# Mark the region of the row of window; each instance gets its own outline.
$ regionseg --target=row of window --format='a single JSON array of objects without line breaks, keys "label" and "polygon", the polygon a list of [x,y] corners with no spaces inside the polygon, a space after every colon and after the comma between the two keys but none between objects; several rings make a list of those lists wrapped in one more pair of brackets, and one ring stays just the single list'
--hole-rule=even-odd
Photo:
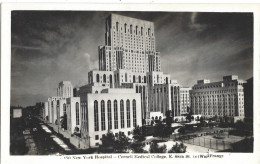
[{"label": "row of window", "polygon": [[213,88],[224,87],[237,86],[237,84],[231,83],[224,83],[226,84],[220,83],[222,84],[211,85],[201,86],[193,87],[193,89],[204,89]]},{"label": "row of window", "polygon": [[[143,27],[138,28],[138,26],[135,26],[135,30],[133,30],[133,25],[128,26],[131,28],[128,29],[128,33],[129,31],[131,35],[132,34],[135,33],[135,35],[141,34],[142,37],[144,29]],[[148,27],[146,34],[147,35],[151,36],[150,35],[154,36],[153,35],[153,33],[151,33],[151,29],[149,28]],[[119,22],[116,22],[116,31],[119,31]],[[124,31],[126,34],[127,30],[127,25],[125,22],[124,27]],[[121,30],[123,30],[122,28],[121,26]]]},{"label": "row of window", "polygon": [[[95,131],[99,131],[99,117],[98,102],[96,99],[94,102],[94,127]],[[101,129],[102,131],[106,130],[105,106],[105,102],[103,99],[101,102]],[[124,101],[122,100],[120,100],[120,126],[121,128],[125,128],[125,120],[124,115],[125,110],[124,105]],[[111,102],[109,99],[107,102],[107,113],[108,119],[107,117],[108,127],[110,129],[112,129],[112,117],[111,106]],[[114,129],[118,129],[118,105],[117,100],[114,100]],[[131,127],[130,110],[130,100],[127,100],[126,103],[126,109],[127,119],[126,117],[127,122],[126,127],[129,128]],[[136,127],[137,122],[136,117],[136,102],[135,98],[132,102],[132,109],[133,127]]]}]

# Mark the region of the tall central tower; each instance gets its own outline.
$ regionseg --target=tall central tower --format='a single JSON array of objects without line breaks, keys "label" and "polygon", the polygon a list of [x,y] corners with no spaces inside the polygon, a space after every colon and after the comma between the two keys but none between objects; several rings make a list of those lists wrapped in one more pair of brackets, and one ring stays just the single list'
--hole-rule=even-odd
[{"label": "tall central tower", "polygon": [[161,70],[159,52],[156,51],[155,45],[154,26],[153,22],[128,17],[115,14],[112,14],[106,18],[106,23],[105,42],[105,46],[99,46],[99,70],[108,71],[114,71],[120,69],[125,69],[130,70],[137,73],[143,73]]}]

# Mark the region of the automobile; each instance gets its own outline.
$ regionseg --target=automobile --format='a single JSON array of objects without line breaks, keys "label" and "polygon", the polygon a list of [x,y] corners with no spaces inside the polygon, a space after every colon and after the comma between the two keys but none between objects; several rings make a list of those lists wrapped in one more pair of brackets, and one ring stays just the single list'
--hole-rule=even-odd
[{"label": "automobile", "polygon": [[37,130],[37,128],[35,126],[32,130],[34,131],[32,132],[36,132]]}]

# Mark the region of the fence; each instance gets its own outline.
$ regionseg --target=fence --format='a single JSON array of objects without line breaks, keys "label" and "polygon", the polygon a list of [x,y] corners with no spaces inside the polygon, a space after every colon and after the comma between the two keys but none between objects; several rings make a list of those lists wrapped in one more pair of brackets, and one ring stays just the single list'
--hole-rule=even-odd
[{"label": "fence", "polygon": [[217,150],[223,150],[232,149],[232,143],[227,141],[217,139],[202,137],[195,137],[197,138],[184,139],[183,142],[186,143],[195,145],[204,147]]},{"label": "fence", "polygon": [[[212,132],[214,133],[208,132],[206,132],[198,134],[189,134],[183,135],[179,133],[170,136],[170,139],[177,140],[181,141],[185,143],[195,145],[204,147],[217,150],[223,150],[232,149],[232,143],[234,142],[227,141],[226,142],[225,137],[228,136],[228,132],[226,131],[219,131],[217,132]],[[214,134],[216,137],[219,135],[217,134],[221,134],[219,138],[213,138]],[[227,135],[222,138],[221,139],[221,135]]]}]

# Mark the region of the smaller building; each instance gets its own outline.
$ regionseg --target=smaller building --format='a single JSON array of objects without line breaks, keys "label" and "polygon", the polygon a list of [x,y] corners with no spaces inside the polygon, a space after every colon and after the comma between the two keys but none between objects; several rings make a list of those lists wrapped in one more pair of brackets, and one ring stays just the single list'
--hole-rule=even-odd
[{"label": "smaller building", "polygon": [[70,81],[64,81],[60,82],[58,87],[57,90],[57,96],[59,97],[63,97],[67,98],[69,97],[73,97],[73,87]]},{"label": "smaller building", "polygon": [[211,82],[208,80],[198,80],[196,84],[192,88],[190,92],[191,109],[194,114],[200,114],[206,117],[220,116],[221,117],[238,117],[243,120],[244,116],[244,91],[243,84],[247,82],[240,79],[235,75],[228,76],[224,76],[223,81],[215,82]]},{"label": "smaller building", "polygon": [[64,111],[64,113],[63,117],[64,117],[66,113],[67,117],[67,129],[70,134],[79,133],[80,133],[81,123],[81,116],[82,118],[80,103],[80,97],[71,97],[66,99],[66,111]]},{"label": "smaller building", "polygon": [[189,91],[192,89],[188,87],[180,87],[179,93],[180,97],[179,98],[180,114],[181,115],[189,113],[191,111],[188,111],[190,107],[190,98]]},{"label": "smaller building", "polygon": [[13,111],[13,117],[11,118],[21,118],[22,116],[22,109],[20,108],[14,108]]},{"label": "smaller building", "polygon": [[49,115],[48,110],[49,112],[48,106],[48,102],[44,102],[43,115],[43,119],[47,121],[49,116],[47,115]]}]

